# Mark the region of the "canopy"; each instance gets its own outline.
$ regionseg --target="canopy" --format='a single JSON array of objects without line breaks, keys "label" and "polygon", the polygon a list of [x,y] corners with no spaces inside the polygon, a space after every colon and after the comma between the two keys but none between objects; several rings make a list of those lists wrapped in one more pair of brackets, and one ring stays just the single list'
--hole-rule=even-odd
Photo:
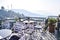
[{"label": "canopy", "polygon": [[32,20],[29,21],[25,20],[27,21],[23,21],[23,23],[34,23],[36,21],[30,21]]},{"label": "canopy", "polygon": [[8,29],[1,29],[0,32],[0,39],[6,38],[7,37],[11,35],[12,31]]}]

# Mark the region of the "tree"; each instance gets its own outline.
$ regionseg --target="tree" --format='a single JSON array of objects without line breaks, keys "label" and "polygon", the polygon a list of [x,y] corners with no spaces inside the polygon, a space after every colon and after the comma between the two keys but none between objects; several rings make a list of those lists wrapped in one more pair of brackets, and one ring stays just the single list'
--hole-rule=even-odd
[{"label": "tree", "polygon": [[5,9],[4,6],[1,6],[1,9],[4,10]]}]

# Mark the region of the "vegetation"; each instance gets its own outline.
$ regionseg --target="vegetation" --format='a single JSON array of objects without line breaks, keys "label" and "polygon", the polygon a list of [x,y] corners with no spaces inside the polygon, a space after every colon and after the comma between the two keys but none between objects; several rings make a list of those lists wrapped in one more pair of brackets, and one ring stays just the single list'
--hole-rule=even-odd
[{"label": "vegetation", "polygon": [[53,18],[49,18],[48,21],[50,24],[53,24],[57,22],[57,19]]},{"label": "vegetation", "polygon": [[15,17],[15,23],[18,19],[19,21],[18,17]]}]

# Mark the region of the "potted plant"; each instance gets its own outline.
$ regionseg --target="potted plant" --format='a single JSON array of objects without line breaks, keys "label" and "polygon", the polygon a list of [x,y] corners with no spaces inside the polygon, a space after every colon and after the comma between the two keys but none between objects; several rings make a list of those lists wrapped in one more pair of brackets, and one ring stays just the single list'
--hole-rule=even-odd
[{"label": "potted plant", "polygon": [[55,29],[55,24],[56,26],[57,19],[53,18],[49,18],[48,21],[49,32],[52,33],[54,33]]}]

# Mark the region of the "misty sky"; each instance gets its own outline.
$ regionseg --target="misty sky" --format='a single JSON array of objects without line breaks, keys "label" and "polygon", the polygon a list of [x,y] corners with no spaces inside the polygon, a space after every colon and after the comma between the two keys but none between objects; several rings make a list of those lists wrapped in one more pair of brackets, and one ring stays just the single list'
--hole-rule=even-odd
[{"label": "misty sky", "polygon": [[0,7],[3,6],[7,9],[22,9],[27,10],[31,12],[43,15],[56,15],[60,14],[60,0],[0,0]]}]

